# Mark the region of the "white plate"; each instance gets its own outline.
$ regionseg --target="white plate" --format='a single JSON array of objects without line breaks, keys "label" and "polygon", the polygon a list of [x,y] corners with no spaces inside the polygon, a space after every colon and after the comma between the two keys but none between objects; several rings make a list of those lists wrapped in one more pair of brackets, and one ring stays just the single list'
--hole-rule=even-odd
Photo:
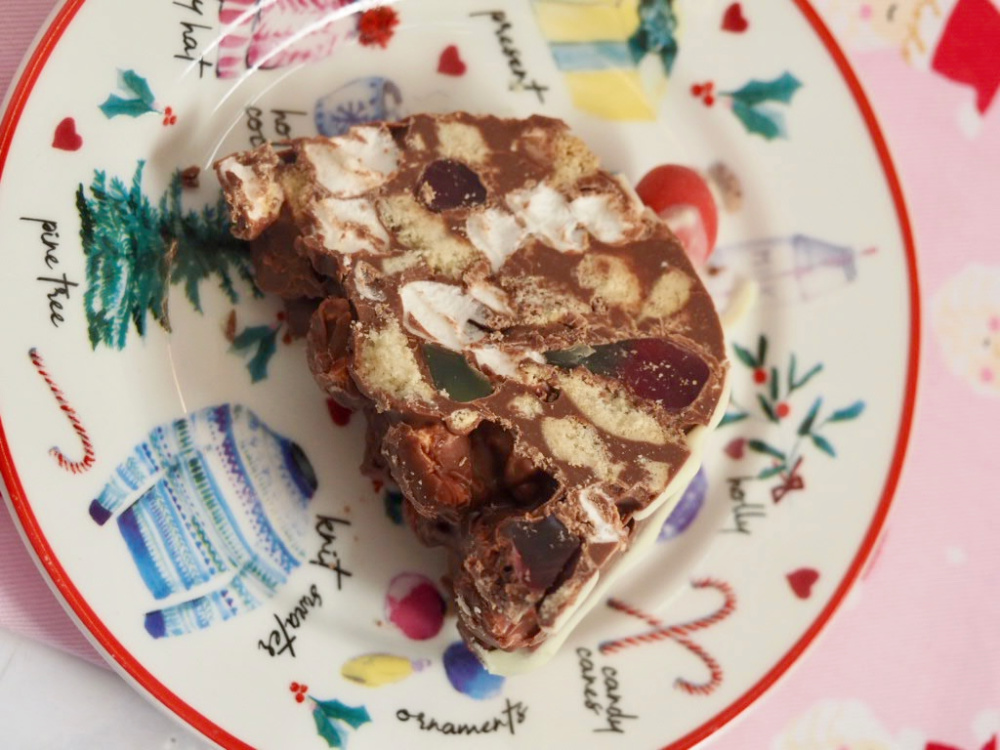
[{"label": "white plate", "polygon": [[[445,734],[467,734],[466,743],[523,747],[692,746],[752,703],[798,658],[843,599],[877,540],[898,475],[913,407],[918,331],[913,248],[898,183],[873,115],[843,57],[805,0],[754,4],[709,0],[480,0],[404,0],[387,7],[327,0],[69,0],[54,16],[13,90],[0,134],[0,228],[5,244],[0,285],[0,447],[6,493],[40,563],[69,608],[116,667],[176,716],[226,747],[437,747]],[[245,280],[246,264],[217,217],[218,184],[204,170],[198,188],[171,188],[174,172],[267,139],[335,131],[357,119],[452,109],[565,117],[613,168],[636,180],[655,164],[725,165],[741,186],[743,198],[723,213],[712,286],[725,308],[734,277],[756,278],[761,300],[730,334],[735,378],[730,421],[717,431],[702,477],[665,529],[662,542],[610,601],[587,618],[555,661],[534,674],[504,681],[484,675],[461,647],[436,585],[443,561],[390,519],[393,504],[359,474],[362,426],[329,409],[305,367],[302,342],[287,343],[275,300],[256,298]],[[164,277],[165,232],[185,237]],[[161,321],[168,288],[170,333]]]}]

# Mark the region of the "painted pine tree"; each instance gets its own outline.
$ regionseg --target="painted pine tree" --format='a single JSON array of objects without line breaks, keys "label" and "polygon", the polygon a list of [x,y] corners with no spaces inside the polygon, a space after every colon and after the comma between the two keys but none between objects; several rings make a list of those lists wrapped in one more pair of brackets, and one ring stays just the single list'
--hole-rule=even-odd
[{"label": "painted pine tree", "polygon": [[84,298],[90,343],[120,349],[126,345],[130,328],[145,337],[150,317],[165,330],[170,330],[167,304],[170,285],[180,285],[192,306],[201,313],[200,283],[212,277],[232,304],[240,298],[235,279],[243,279],[256,297],[260,293],[253,284],[249,256],[244,245],[230,235],[227,211],[222,197],[198,211],[184,209],[181,198],[182,184],[180,172],[175,172],[164,195],[155,206],[141,188],[145,161],[139,161],[130,185],[98,169],[89,188],[89,195],[81,183],[75,196],[81,221],[81,237],[86,260],[87,287]]}]

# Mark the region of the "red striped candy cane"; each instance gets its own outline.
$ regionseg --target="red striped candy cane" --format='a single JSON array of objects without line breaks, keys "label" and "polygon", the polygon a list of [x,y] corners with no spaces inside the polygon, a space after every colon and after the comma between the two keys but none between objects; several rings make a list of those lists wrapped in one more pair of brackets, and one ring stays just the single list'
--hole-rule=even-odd
[{"label": "red striped candy cane", "polygon": [[688,650],[701,660],[709,671],[710,679],[703,683],[695,683],[680,677],[674,682],[678,688],[692,695],[709,695],[722,684],[724,674],[720,665],[705,649],[687,636],[692,633],[712,626],[730,616],[736,610],[736,598],[731,586],[724,582],[712,579],[701,579],[691,583],[694,589],[712,588],[722,593],[724,600],[722,605],[709,616],[678,625],[666,626],[658,619],[620,600],[610,598],[608,606],[629,616],[641,620],[654,629],[639,635],[626,637],[603,643],[598,647],[602,654],[613,654],[634,646],[666,640],[672,640]]},{"label": "red striped candy cane", "polygon": [[29,356],[36,369],[45,381],[54,397],[82,443],[84,455],[81,461],[70,461],[57,446],[50,448],[49,452],[55,459],[61,468],[73,474],[83,473],[91,468],[95,461],[95,454],[92,442],[86,429],[58,386],[47,371],[43,359],[35,347],[29,351]]}]

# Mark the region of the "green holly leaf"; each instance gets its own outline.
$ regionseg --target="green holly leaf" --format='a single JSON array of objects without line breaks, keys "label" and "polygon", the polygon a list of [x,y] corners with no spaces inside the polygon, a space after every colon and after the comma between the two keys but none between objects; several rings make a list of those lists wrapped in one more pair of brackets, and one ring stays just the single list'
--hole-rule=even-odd
[{"label": "green holly leaf", "polygon": [[758,341],[757,360],[762,367],[766,362],[766,357],[768,349],[768,340],[765,335],[761,334]]},{"label": "green holly leaf", "polygon": [[326,741],[331,748],[342,748],[346,747],[347,741],[347,732],[339,726],[337,722],[331,720],[318,705],[312,711],[318,734]]},{"label": "green holly leaf", "polygon": [[780,422],[771,405],[763,395],[758,394],[758,401],[764,413],[771,422],[777,423]]},{"label": "green holly leaf", "polygon": [[112,93],[106,101],[98,106],[105,116],[110,119],[119,116],[127,116],[135,118],[154,110],[149,104],[141,99],[136,98],[130,99],[124,99]]},{"label": "green holly leaf", "polygon": [[766,468],[759,472],[757,476],[758,479],[768,479],[781,473],[787,467],[783,464]]},{"label": "green holly leaf", "polygon": [[721,427],[739,422],[747,419],[749,415],[746,413],[737,413],[729,412],[724,415],[719,424],[719,427]]},{"label": "green holly leaf", "polygon": [[781,113],[762,106],[751,106],[740,100],[733,100],[732,111],[741,122],[749,133],[760,135],[768,140],[787,137],[787,131],[785,126],[784,117]]},{"label": "green holly leaf", "polygon": [[790,391],[796,390],[804,386],[817,374],[822,371],[823,367],[822,363],[816,365],[812,368],[803,376],[801,380],[792,383]]},{"label": "green holly leaf", "polygon": [[259,345],[261,341],[273,333],[273,329],[269,326],[256,326],[246,328],[233,338],[232,347],[233,351],[238,352],[245,352],[252,348]]},{"label": "green holly leaf", "polygon": [[778,459],[784,463],[787,459],[786,454],[763,441],[758,439],[754,439],[747,442],[747,447],[752,450],[758,453],[766,454]]},{"label": "green holly leaf", "polygon": [[770,375],[770,392],[772,401],[777,402],[779,398],[779,377],[777,367],[772,367]]},{"label": "green holly leaf", "polygon": [[760,366],[758,361],[750,351],[736,344],[733,344],[733,348],[738,358],[747,366],[754,369]]},{"label": "green holly leaf", "polygon": [[237,353],[253,353],[247,365],[253,384],[267,378],[269,362],[277,351],[277,338],[280,328],[267,326],[247,327],[233,339],[231,350]]},{"label": "green holly leaf", "polygon": [[384,495],[383,500],[384,508],[386,515],[395,525],[400,526],[404,524],[403,506],[404,498],[401,493],[393,491],[387,491]]},{"label": "green holly leaf", "polygon": [[864,411],[866,407],[865,402],[859,400],[853,404],[840,410],[835,411],[831,417],[827,421],[832,422],[853,420],[860,416]]},{"label": "green holly leaf", "polygon": [[808,413],[800,425],[797,432],[801,436],[805,436],[810,433],[822,403],[822,398],[818,397],[813,404]]},{"label": "green holly leaf", "polygon": [[836,452],[832,444],[827,440],[821,436],[813,433],[810,437],[815,446],[822,451],[832,457],[836,457]]},{"label": "green holly leaf", "polygon": [[316,709],[329,719],[343,721],[350,725],[352,728],[357,729],[364,724],[372,721],[367,710],[364,706],[354,707],[348,706],[337,700],[321,701],[314,700],[316,705]]},{"label": "green holly leaf", "polygon": [[738,90],[730,92],[723,92],[735,100],[751,107],[768,101],[786,103],[790,103],[794,95],[803,84],[790,72],[786,72],[777,78],[769,81],[752,80]]},{"label": "green holly leaf", "polygon": [[152,107],[155,97],[148,84],[147,80],[135,73],[132,69],[119,72],[119,86],[121,90],[132,94],[141,101]]},{"label": "green holly leaf", "polygon": [[648,54],[655,54],[660,58],[665,74],[670,75],[679,50],[676,35],[678,19],[673,7],[673,0],[645,0],[639,6],[639,15],[640,25],[629,39],[627,44],[632,58],[637,64]]}]

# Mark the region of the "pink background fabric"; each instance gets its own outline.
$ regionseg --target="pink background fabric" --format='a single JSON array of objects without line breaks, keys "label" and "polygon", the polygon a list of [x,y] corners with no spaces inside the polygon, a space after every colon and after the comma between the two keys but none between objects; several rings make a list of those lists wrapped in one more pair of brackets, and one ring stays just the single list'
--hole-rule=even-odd
[{"label": "pink background fabric", "polygon": [[[970,126],[966,116],[976,98],[972,89],[906,63],[899,49],[853,30],[852,2],[834,4],[829,14],[882,122],[904,186],[916,233],[925,317],[917,415],[907,463],[882,548],[859,587],[816,644],[782,681],[736,722],[705,744],[714,750],[746,750],[996,750],[1000,728],[1000,556],[996,518],[1000,504],[1000,286],[975,282],[1000,276],[1000,104],[994,104]],[[62,610],[24,548],[6,511],[0,511],[0,626],[96,662],[100,659]],[[0,0],[0,92],[6,92],[21,58],[54,4],[53,0]],[[981,315],[986,362],[970,376],[962,375],[962,343],[949,339],[977,321]],[[974,319],[953,327],[936,322],[939,297],[976,301],[955,314]],[[990,46],[1000,67],[1000,41],[980,38],[958,42]],[[857,4],[864,19],[885,3]],[[962,284],[977,288],[965,295]],[[984,371],[995,367],[995,380]]]}]

